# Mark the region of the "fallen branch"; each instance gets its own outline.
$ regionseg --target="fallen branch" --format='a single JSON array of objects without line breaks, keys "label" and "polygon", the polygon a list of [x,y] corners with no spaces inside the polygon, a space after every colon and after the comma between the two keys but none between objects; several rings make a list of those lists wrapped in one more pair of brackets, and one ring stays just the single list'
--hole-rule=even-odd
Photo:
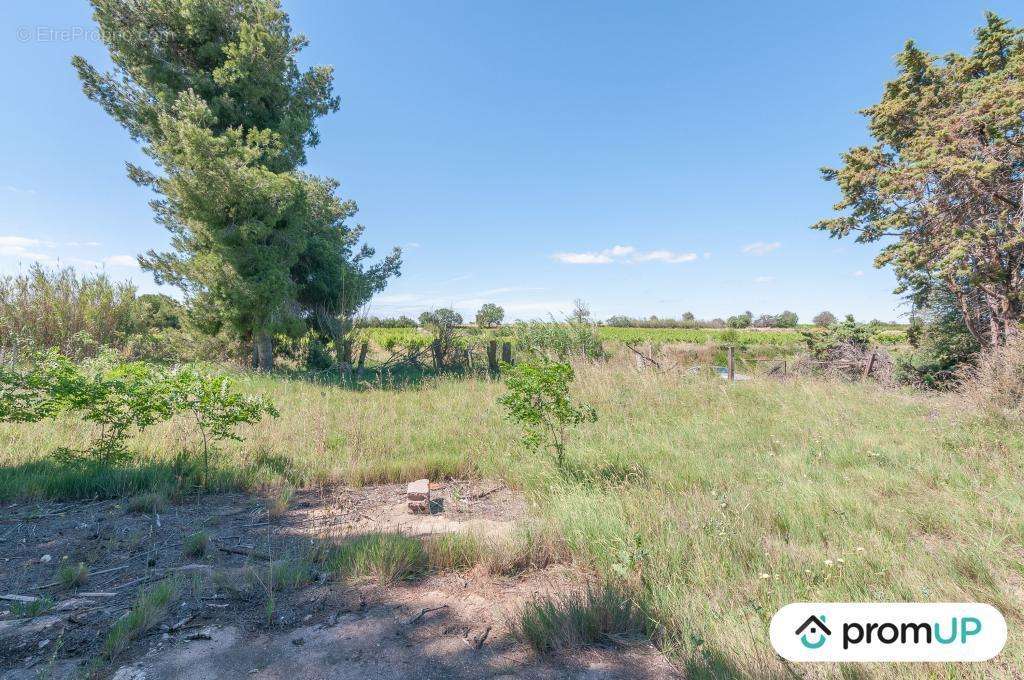
[{"label": "fallen branch", "polygon": [[407,625],[411,625],[420,619],[425,615],[432,612],[448,608],[448,604],[446,604],[435,607],[429,608],[424,608],[414,617],[407,622]]},{"label": "fallen branch", "polygon": [[243,548],[238,548],[219,546],[218,550],[226,553],[246,556],[267,561],[271,560],[270,556],[251,549]]}]

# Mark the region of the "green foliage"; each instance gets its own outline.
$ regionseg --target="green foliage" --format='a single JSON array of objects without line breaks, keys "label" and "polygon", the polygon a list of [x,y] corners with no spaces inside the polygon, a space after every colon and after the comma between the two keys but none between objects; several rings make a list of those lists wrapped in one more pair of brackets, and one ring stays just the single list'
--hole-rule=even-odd
[{"label": "green foliage", "polygon": [[571,364],[547,362],[535,363],[523,362],[513,366],[504,365],[506,393],[498,402],[505,407],[509,417],[524,429],[523,442],[530,450],[547,449],[554,451],[559,468],[563,465],[565,450],[571,429],[585,422],[597,422],[597,412],[591,407],[574,403],[569,392],[569,386],[575,376]]},{"label": "green foliage", "polygon": [[83,586],[88,582],[90,573],[88,567],[82,562],[73,563],[64,559],[59,567],[56,580],[65,588],[77,588]]},{"label": "green foliage", "polygon": [[951,292],[957,301],[956,310],[970,333],[980,345],[1001,345],[1024,314],[1024,236],[1021,229],[1021,211],[1024,120],[1024,33],[996,15],[987,12],[985,25],[977,29],[975,49],[970,55],[927,53],[910,41],[897,56],[898,76],[886,85],[880,102],[864,110],[874,144],[851,148],[842,155],[842,167],[822,169],[824,179],[837,183],[843,197],[834,207],[843,214],[813,225],[839,239],[854,234],[860,243],[888,240],[875,262],[877,266],[892,265],[899,282],[898,292],[907,292],[919,304],[936,285]]},{"label": "green foliage", "polygon": [[442,365],[456,362],[455,350],[460,346],[461,334],[459,327],[463,322],[463,317],[452,309],[446,308],[441,308],[431,312],[424,312],[420,317],[420,324],[432,334],[436,349],[435,359]]},{"label": "green foliage", "polygon": [[738,329],[750,327],[753,321],[753,314],[749,311],[747,311],[742,314],[729,317],[726,321],[726,324],[731,328]]},{"label": "green foliage", "polygon": [[485,303],[476,314],[476,324],[482,328],[487,328],[499,326],[502,322],[504,318],[504,309],[493,303]]},{"label": "green foliage", "polygon": [[585,321],[581,321],[576,317],[571,317],[566,322],[558,322],[553,319],[549,322],[535,321],[515,323],[511,330],[517,347],[526,353],[535,355],[549,361],[566,361],[573,358],[589,359],[593,360],[604,358],[605,354],[599,333],[595,326]]},{"label": "green foliage", "polygon": [[46,595],[28,602],[21,602],[15,601],[10,604],[11,615],[15,618],[33,618],[48,613],[56,604],[52,596]]},{"label": "green foliage", "polygon": [[908,332],[908,338],[912,338],[912,349],[898,354],[895,359],[894,366],[895,377],[902,383],[930,389],[949,389],[955,386],[960,368],[973,363],[981,347],[977,340],[969,331],[952,295],[940,289],[933,289],[911,326],[912,332]]},{"label": "green foliage", "polygon": [[189,535],[184,542],[182,550],[184,555],[196,558],[203,557],[209,548],[210,540],[209,534],[204,531],[200,531]]},{"label": "green foliage", "polygon": [[831,351],[840,345],[851,345],[864,349],[870,345],[874,331],[870,325],[857,322],[852,315],[847,315],[844,321],[830,325],[824,332],[803,331],[802,335],[812,355],[819,359],[827,359]]},{"label": "green foliage", "polygon": [[189,364],[171,370],[144,362],[121,362],[108,352],[93,360],[78,364],[55,349],[31,355],[26,371],[0,367],[0,422],[35,422],[64,413],[73,413],[98,427],[98,434],[87,448],[79,450],[64,448],[55,451],[62,460],[73,461],[86,457],[113,463],[127,459],[126,439],[133,433],[184,412],[190,416],[202,435],[204,454],[208,455],[210,440],[240,439],[234,428],[237,424],[258,422],[264,415],[276,416],[277,412],[267,399],[235,393],[227,376],[207,373]]}]

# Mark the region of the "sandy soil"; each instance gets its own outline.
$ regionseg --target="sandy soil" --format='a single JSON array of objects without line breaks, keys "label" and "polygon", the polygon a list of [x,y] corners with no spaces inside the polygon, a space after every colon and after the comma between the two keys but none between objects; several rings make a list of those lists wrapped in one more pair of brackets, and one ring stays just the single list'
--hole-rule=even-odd
[{"label": "sandy soil", "polygon": [[[431,492],[439,501],[435,515],[411,515],[405,506],[403,485],[356,488],[337,487],[298,492],[283,515],[269,518],[266,499],[254,495],[220,494],[185,500],[154,514],[129,513],[126,501],[12,504],[0,507],[0,596],[47,597],[54,603],[44,614],[20,618],[15,600],[0,600],[0,679],[113,677],[119,680],[234,678],[484,678],[507,677],[560,678],[672,678],[673,667],[648,643],[636,640],[555,656],[540,656],[509,634],[508,616],[532,597],[572,591],[586,576],[559,565],[513,577],[498,577],[475,570],[462,574],[438,574],[392,587],[338,582],[323,573],[308,586],[277,593],[273,615],[268,619],[265,596],[210,587],[218,579],[239,579],[243,569],[307,551],[318,544],[370,531],[391,530],[417,536],[447,531],[506,532],[525,511],[524,500],[494,482],[450,482]],[[111,625],[128,611],[140,587],[177,574],[189,590],[159,624],[111,663],[101,656],[103,640]],[[64,559],[89,565],[89,581],[69,590],[57,583],[56,572]],[[201,528],[213,539],[205,558],[183,556],[184,538]]]}]

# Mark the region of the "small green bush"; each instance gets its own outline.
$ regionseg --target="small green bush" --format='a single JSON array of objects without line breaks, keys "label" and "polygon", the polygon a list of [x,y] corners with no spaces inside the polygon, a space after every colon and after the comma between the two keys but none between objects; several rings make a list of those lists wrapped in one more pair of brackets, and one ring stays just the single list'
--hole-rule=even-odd
[{"label": "small green bush", "polygon": [[234,393],[228,376],[208,373],[195,366],[187,365],[171,370],[141,361],[124,362],[108,351],[93,360],[78,364],[55,349],[30,355],[25,371],[0,367],[0,422],[36,422],[65,413],[76,413],[84,420],[99,425],[99,435],[86,448],[78,450],[64,448],[54,451],[63,462],[74,462],[88,459],[110,463],[124,462],[128,457],[126,442],[131,433],[186,412],[200,430],[207,470],[210,443],[226,439],[241,440],[234,429],[237,424],[258,422],[262,417],[279,415],[272,404],[262,397]]},{"label": "small green bush", "polygon": [[552,362],[530,363],[526,362],[512,366],[504,365],[507,392],[498,402],[507,409],[509,417],[524,428],[523,444],[532,450],[546,448],[554,452],[559,466],[563,466],[565,450],[571,429],[585,422],[595,422],[597,418],[596,411],[588,406],[575,404],[570,396],[569,387],[575,376],[572,365]]}]

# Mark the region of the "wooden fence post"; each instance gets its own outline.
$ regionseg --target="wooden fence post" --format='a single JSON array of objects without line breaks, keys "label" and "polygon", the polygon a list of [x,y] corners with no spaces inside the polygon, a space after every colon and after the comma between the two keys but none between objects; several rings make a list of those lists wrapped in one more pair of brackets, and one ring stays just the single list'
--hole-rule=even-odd
[{"label": "wooden fence post", "polygon": [[734,347],[730,345],[727,349],[727,361],[728,381],[735,381],[734,352]]},{"label": "wooden fence post", "polygon": [[510,342],[506,342],[502,344],[502,362],[509,364],[513,363],[512,362],[512,347]]},{"label": "wooden fence post", "polygon": [[877,356],[877,352],[872,352],[864,369],[862,376],[862,380],[868,378],[873,368]]},{"label": "wooden fence post", "polygon": [[431,343],[431,347],[433,356],[433,361],[435,370],[442,368],[443,362],[442,349],[440,340],[436,339]]},{"label": "wooden fence post", "polygon": [[367,341],[363,341],[360,347],[357,363],[357,374],[361,376],[363,372],[365,362],[368,351],[369,346]]},{"label": "wooden fence post", "polygon": [[499,368],[497,357],[497,340],[489,340],[487,347],[487,358],[489,371],[497,372]]}]

